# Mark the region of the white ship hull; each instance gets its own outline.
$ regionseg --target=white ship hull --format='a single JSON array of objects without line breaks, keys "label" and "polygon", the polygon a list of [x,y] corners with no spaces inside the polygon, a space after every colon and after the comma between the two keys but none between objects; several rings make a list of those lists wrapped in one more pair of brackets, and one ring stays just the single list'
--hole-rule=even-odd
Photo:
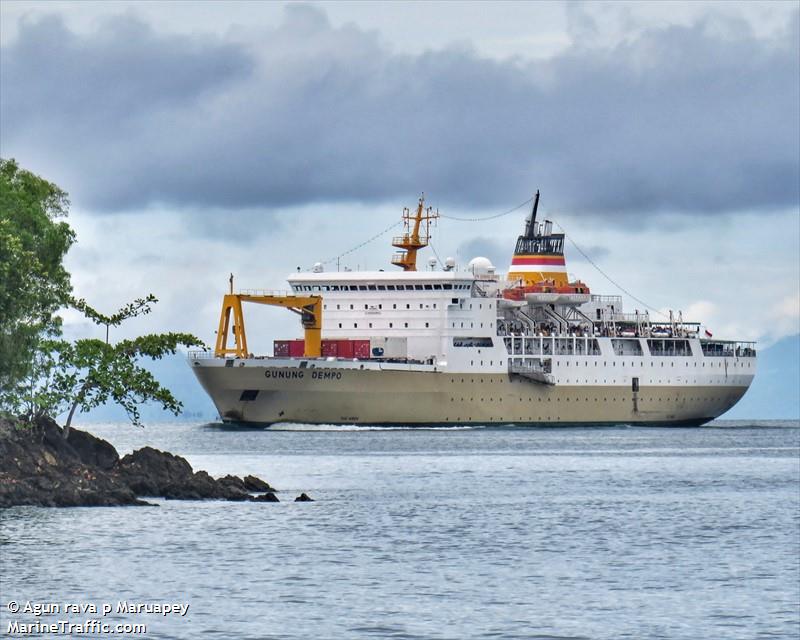
[{"label": "white ship hull", "polygon": [[645,377],[635,393],[628,376],[621,372],[612,382],[580,384],[562,379],[553,384],[542,384],[514,374],[447,373],[431,365],[419,365],[261,359],[235,360],[213,359],[192,360],[195,375],[214,402],[223,421],[261,424],[284,423],[337,424],[395,424],[424,426],[442,424],[560,425],[591,424],[699,425],[716,418],[732,407],[748,389],[753,373],[742,360],[730,369],[721,367],[718,374],[675,375],[648,383]]},{"label": "white ship hull", "polygon": [[[404,271],[325,272],[321,263],[311,271],[290,274],[287,294],[247,291],[224,295],[214,356],[190,354],[190,365],[225,421],[266,424],[281,422],[328,424],[502,424],[506,425],[625,424],[693,425],[705,423],[725,413],[745,394],[757,369],[754,343],[715,339],[696,322],[684,322],[683,314],[670,312],[657,321],[646,312],[625,313],[621,296],[592,295],[585,282],[568,280],[564,252],[564,234],[552,233],[552,222],[537,223],[538,191],[523,235],[518,237],[507,278],[501,278],[488,258],[476,257],[462,271],[453,259],[446,259],[442,269],[416,270],[416,251],[428,243],[427,224],[434,216],[420,201],[415,218],[405,213],[406,234],[393,239],[393,247],[405,250],[392,258]],[[247,348],[242,302],[283,306],[301,314],[304,341],[275,341],[272,357],[254,357]]]}]

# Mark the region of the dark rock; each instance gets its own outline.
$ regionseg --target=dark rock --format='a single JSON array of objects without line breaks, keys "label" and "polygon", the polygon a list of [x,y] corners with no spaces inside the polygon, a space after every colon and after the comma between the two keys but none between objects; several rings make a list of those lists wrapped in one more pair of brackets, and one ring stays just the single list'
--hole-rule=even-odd
[{"label": "dark rock", "polygon": [[[63,435],[62,430],[52,420],[45,418],[30,424],[0,420],[0,507],[27,505],[36,506],[107,506],[143,504],[129,486],[99,467],[84,462],[81,455]],[[75,439],[87,457],[92,449],[90,440],[82,438],[81,431]],[[93,457],[97,460],[108,462],[107,449],[102,444],[94,448],[98,453]]]},{"label": "dark rock", "polygon": [[[138,496],[164,497],[168,499],[189,500],[217,499],[235,501],[278,502],[269,484],[252,475],[243,479],[230,475],[217,480],[204,471],[195,472],[184,458],[148,446],[120,458],[111,444],[84,431],[72,428],[66,440],[58,424],[46,417],[30,424],[0,418],[0,508],[23,505],[54,506],[84,506],[147,505]],[[250,492],[265,492],[254,498]]]},{"label": "dark rock", "polygon": [[110,443],[95,436],[87,432],[76,429],[70,429],[67,441],[83,463],[90,466],[94,466],[104,470],[108,471],[115,467],[119,461],[119,456],[115,448]]},{"label": "dark rock", "polygon": [[268,483],[253,475],[244,476],[243,484],[245,489],[252,492],[273,492],[275,491]]},{"label": "dark rock", "polygon": [[251,501],[258,502],[279,502],[279,500],[275,494],[270,492],[253,497]]},{"label": "dark rock", "polygon": [[121,458],[114,473],[140,495],[151,496],[163,496],[166,487],[180,487],[191,481],[194,474],[192,468],[184,458],[149,447],[145,447]]},{"label": "dark rock", "polygon": [[301,493],[296,499],[295,497],[295,502],[307,502],[314,501],[313,499],[309,497],[306,493]]},{"label": "dark rock", "polygon": [[227,475],[223,477],[218,479],[219,483],[226,486],[234,487],[243,491],[249,491],[246,486],[246,482],[237,476]]}]

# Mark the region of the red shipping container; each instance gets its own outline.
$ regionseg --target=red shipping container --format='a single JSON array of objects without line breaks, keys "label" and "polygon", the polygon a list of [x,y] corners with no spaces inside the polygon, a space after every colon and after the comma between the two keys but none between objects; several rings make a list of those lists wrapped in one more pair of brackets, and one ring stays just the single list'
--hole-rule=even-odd
[{"label": "red shipping container", "polygon": [[288,340],[275,340],[273,345],[274,349],[274,357],[288,357],[290,354],[290,348]]},{"label": "red shipping container", "polygon": [[336,357],[338,353],[338,341],[334,340],[323,340],[321,347],[321,353],[322,357]]},{"label": "red shipping container", "polygon": [[360,359],[370,359],[370,340],[353,340],[353,357]]},{"label": "red shipping container", "polygon": [[304,339],[296,339],[289,342],[289,353],[290,357],[303,357],[304,353]]},{"label": "red shipping container", "polygon": [[343,358],[351,359],[354,357],[353,350],[353,343],[349,340],[338,340],[338,357]]}]

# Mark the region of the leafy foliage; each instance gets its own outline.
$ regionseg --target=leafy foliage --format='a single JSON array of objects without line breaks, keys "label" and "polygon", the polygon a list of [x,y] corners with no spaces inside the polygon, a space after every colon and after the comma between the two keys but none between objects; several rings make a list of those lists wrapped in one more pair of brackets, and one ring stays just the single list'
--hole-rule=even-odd
[{"label": "leafy foliage", "polygon": [[15,160],[0,160],[0,406],[13,410],[18,410],[25,382],[33,375],[36,350],[40,340],[60,335],[61,320],[55,313],[67,300],[71,292],[70,276],[62,264],[63,259],[75,239],[74,232],[67,223],[57,219],[66,216],[69,204],[66,193],[55,185],[19,167]]},{"label": "leafy foliage", "polygon": [[109,316],[100,313],[88,305],[84,299],[75,299],[71,300],[71,306],[80,311],[89,319],[95,323],[106,327],[106,342],[108,342],[108,331],[111,326],[118,326],[125,320],[130,318],[151,313],[151,305],[157,302],[156,296],[150,294],[142,299],[137,299],[117,311],[116,313]]},{"label": "leafy foliage", "polygon": [[[56,219],[66,216],[69,204],[66,193],[54,185],[20,168],[14,160],[0,160],[0,408],[32,418],[44,415],[56,416],[68,411],[64,433],[66,437],[75,412],[84,412],[110,401],[121,404],[134,424],[140,424],[139,404],[153,400],[176,414],[180,413],[181,403],[140,364],[141,359],[158,359],[175,352],[179,346],[204,346],[198,338],[184,333],[151,334],[110,344],[108,332],[130,318],[150,313],[157,300],[152,294],[135,300],[110,315],[101,314],[84,300],[73,298],[69,274],[63,266],[63,259],[76,237],[67,223]],[[62,321],[55,313],[65,305],[77,309],[96,324],[106,326],[105,340],[81,339],[71,342],[60,339]]]}]

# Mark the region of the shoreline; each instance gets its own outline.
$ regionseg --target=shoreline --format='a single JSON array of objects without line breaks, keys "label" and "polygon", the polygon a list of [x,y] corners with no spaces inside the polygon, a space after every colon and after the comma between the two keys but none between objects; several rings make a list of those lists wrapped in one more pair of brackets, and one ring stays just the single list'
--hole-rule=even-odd
[{"label": "shoreline", "polygon": [[[179,500],[218,500],[236,502],[279,502],[275,489],[262,479],[252,475],[241,477],[230,475],[215,479],[205,471],[195,471],[185,458],[147,446],[121,457],[112,444],[86,431],[72,427],[66,439],[60,426],[52,419],[44,417],[30,423],[0,417],[0,508],[20,506],[64,507],[83,506],[156,506],[142,498],[161,498]],[[304,492],[295,501],[312,501]]]}]

